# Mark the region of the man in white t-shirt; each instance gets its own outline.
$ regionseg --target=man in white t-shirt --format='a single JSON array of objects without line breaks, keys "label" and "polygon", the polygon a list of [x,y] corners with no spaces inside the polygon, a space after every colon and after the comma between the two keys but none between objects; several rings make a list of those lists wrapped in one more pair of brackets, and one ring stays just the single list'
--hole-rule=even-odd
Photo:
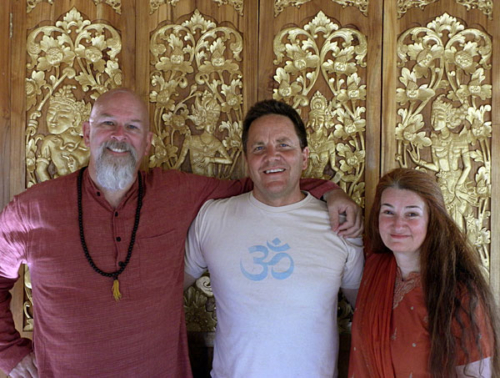
[{"label": "man in white t-shirt", "polygon": [[244,120],[242,140],[249,174],[254,183],[253,192],[226,199],[209,201],[202,207],[189,232],[185,260],[185,289],[208,269],[216,302],[217,320],[212,377],[244,378],[336,377],[338,352],[337,309],[338,292],[340,287],[351,304],[355,303],[363,268],[362,239],[345,239],[332,232],[325,203],[300,190],[299,183],[302,172],[307,166],[309,152],[304,124],[295,110],[287,104],[273,100],[257,102],[250,110]]}]

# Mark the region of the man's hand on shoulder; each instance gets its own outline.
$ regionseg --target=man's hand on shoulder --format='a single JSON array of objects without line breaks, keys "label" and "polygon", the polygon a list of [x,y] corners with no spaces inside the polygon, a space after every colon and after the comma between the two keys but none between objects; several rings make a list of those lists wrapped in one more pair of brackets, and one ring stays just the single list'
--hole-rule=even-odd
[{"label": "man's hand on shoulder", "polygon": [[10,372],[9,377],[14,378],[38,378],[38,372],[36,359],[33,352],[24,357],[12,371]]},{"label": "man's hand on shoulder", "polygon": [[[328,210],[330,217],[332,230],[340,236],[350,238],[358,237],[362,235],[364,228],[362,210],[342,189],[338,188],[325,193],[323,197],[327,202]],[[341,214],[345,214],[346,221],[342,223],[340,222]]]}]

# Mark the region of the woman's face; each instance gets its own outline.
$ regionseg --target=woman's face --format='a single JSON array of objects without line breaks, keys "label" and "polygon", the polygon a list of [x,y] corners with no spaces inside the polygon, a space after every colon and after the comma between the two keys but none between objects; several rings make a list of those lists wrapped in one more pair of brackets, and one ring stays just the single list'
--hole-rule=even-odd
[{"label": "woman's face", "polygon": [[402,254],[411,255],[420,253],[420,249],[426,237],[429,217],[427,207],[422,198],[411,190],[407,190],[392,188],[388,188],[382,193],[381,200],[381,207],[379,215],[379,230],[383,243],[395,254]]}]

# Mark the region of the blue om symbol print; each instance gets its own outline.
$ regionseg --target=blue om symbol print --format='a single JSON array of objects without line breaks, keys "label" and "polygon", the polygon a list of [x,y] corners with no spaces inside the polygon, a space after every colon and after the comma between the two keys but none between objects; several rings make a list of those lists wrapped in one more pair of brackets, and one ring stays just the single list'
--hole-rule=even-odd
[{"label": "blue om symbol print", "polygon": [[[251,254],[258,254],[261,256],[253,256],[253,264],[260,268],[260,273],[253,274],[247,271],[243,265],[243,261],[240,261],[240,267],[241,271],[245,277],[253,281],[260,281],[265,279],[269,273],[269,267],[272,276],[276,279],[281,280],[288,278],[293,273],[294,267],[294,260],[286,251],[290,249],[289,244],[280,245],[281,241],[277,238],[275,238],[272,243],[266,242],[267,247],[263,245],[258,245],[252,246],[248,249]],[[283,269],[275,269],[275,266],[281,262],[280,267],[287,266],[289,267],[284,271],[280,271]],[[269,251],[276,253],[266,261],[269,255]]]}]

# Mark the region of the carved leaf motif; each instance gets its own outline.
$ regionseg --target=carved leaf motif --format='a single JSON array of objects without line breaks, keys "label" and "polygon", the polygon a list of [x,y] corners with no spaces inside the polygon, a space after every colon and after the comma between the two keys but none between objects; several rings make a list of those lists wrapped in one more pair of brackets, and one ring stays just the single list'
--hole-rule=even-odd
[{"label": "carved leaf motif", "polygon": [[184,298],[184,305],[186,324],[188,331],[206,332],[215,331],[216,322],[217,322],[215,310],[215,303],[213,298],[210,298],[203,292],[194,287],[190,287],[185,291]]},{"label": "carved leaf motif", "polygon": [[[236,11],[243,17],[243,0],[211,0],[220,6],[227,4],[233,6]],[[150,14],[152,14],[162,5],[167,4],[172,6],[176,6],[180,0],[150,0]]]},{"label": "carved leaf motif", "polygon": [[44,1],[50,4],[54,4],[54,0],[27,0],[27,13],[29,13],[40,3],[44,2]]},{"label": "carved leaf motif", "polygon": [[[286,7],[294,6],[298,8],[302,5],[312,0],[275,0],[274,5],[274,16],[277,17]],[[333,2],[343,6],[344,8],[348,6],[353,6],[358,8],[363,15],[368,16],[368,10],[369,0],[330,0]]]},{"label": "carved leaf motif", "polygon": [[121,0],[94,0],[94,3],[97,5],[101,3],[105,3],[109,5],[114,9],[117,14],[121,14]]},{"label": "carved leaf motif", "polygon": [[457,3],[464,6],[468,10],[474,9],[478,9],[484,13],[491,21],[493,18],[493,0],[456,0],[456,4]]},{"label": "carved leaf motif", "polygon": [[[28,187],[38,182],[70,173],[87,164],[88,150],[83,143],[81,125],[89,116],[90,105],[87,101],[77,99],[74,90],[79,87],[85,92],[90,92],[90,98],[94,99],[107,90],[121,85],[121,71],[116,57],[121,49],[120,37],[116,30],[105,24],[95,24],[83,18],[76,8],[72,8],[60,21],[56,21],[55,25],[36,28],[28,35],[27,42],[28,59],[26,85],[27,117],[29,121],[26,131],[26,166]],[[44,120],[48,133],[38,131],[42,115],[46,116]]]},{"label": "carved leaf motif", "polygon": [[[188,163],[192,172],[222,178],[230,178],[233,174],[241,155],[242,90],[243,86],[241,66],[241,55],[243,48],[242,36],[235,30],[228,27],[220,27],[214,22],[205,18],[197,9],[191,17],[180,25],[172,24],[161,27],[151,36],[150,51],[154,58],[152,64],[150,101],[155,104],[154,126],[156,135],[153,146],[154,151],[149,163],[152,168],[158,166],[177,169]],[[195,83],[188,88],[188,82]],[[173,147],[180,144],[180,150]]]},{"label": "carved leaf motif", "polygon": [[[273,43],[276,69],[274,79],[279,84],[272,97],[285,101],[293,106],[301,113],[308,114],[307,126],[310,152],[310,161],[304,176],[311,177],[319,177],[334,180],[361,205],[364,193],[353,193],[365,187],[359,184],[364,174],[365,157],[364,144],[366,122],[365,117],[366,86],[363,82],[364,73],[363,69],[366,65],[367,42],[365,36],[355,29],[342,28],[321,11],[303,28],[297,27],[282,29],[276,36]],[[330,92],[326,95],[318,91],[311,93],[319,80],[325,83]]]},{"label": "carved leaf motif", "polygon": [[[114,9],[116,13],[121,14],[121,0],[93,0],[96,6],[97,5],[101,3],[105,3],[109,5]],[[27,13],[30,13],[39,3],[46,2],[50,4],[54,4],[54,0],[27,0]]]},{"label": "carved leaf motif", "polygon": [[423,9],[424,7],[437,1],[438,0],[398,0],[398,18],[401,18],[409,9],[417,7]]}]

